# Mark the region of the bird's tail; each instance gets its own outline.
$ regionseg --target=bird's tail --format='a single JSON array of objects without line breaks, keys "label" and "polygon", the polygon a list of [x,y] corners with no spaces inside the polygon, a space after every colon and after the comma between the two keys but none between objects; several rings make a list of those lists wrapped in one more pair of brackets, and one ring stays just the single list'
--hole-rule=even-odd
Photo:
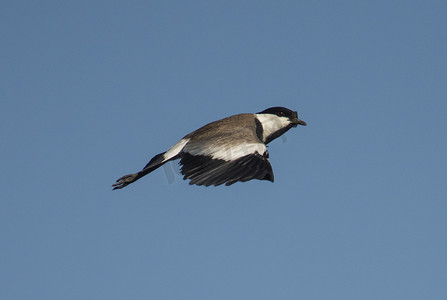
[{"label": "bird's tail", "polygon": [[112,185],[114,190],[123,188],[128,185],[134,182],[158,168],[167,162],[169,160],[165,160],[164,157],[165,152],[163,152],[153,157],[149,162],[140,172],[132,174],[125,175],[118,179],[115,184]]}]

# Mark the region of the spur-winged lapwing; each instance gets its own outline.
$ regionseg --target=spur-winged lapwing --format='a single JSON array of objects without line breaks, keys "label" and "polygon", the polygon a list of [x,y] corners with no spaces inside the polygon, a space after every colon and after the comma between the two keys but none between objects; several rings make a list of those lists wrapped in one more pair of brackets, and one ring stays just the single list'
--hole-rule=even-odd
[{"label": "spur-winged lapwing", "polygon": [[274,181],[273,171],[268,158],[269,156],[266,145],[286,132],[293,127],[300,125],[307,126],[306,122],[299,119],[296,111],[292,111],[283,107],[272,107],[255,114],[247,113],[235,115],[210,123],[187,135],[168,150],[153,157],[149,162],[140,172],[123,176],[113,185],[114,189],[120,189],[136,181],[171,160],[180,159],[181,171],[185,180],[190,179],[189,184],[203,185],[207,186],[224,184],[229,185],[239,181],[243,182],[254,179]]}]

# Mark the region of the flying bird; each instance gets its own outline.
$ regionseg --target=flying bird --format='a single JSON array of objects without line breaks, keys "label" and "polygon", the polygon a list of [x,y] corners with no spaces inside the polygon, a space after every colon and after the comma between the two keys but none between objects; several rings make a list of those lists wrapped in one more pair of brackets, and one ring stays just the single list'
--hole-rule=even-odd
[{"label": "flying bird", "polygon": [[125,175],[117,180],[112,189],[120,189],[134,182],[172,160],[180,159],[181,172],[191,185],[217,186],[222,184],[231,185],[238,181],[243,182],[254,179],[274,181],[273,171],[269,161],[269,155],[266,145],[286,132],[293,127],[300,125],[307,126],[306,122],[299,119],[296,112],[283,107],[272,107],[258,113],[246,113],[234,115],[208,124],[187,135],[165,152],[155,155],[143,169],[137,173]]}]

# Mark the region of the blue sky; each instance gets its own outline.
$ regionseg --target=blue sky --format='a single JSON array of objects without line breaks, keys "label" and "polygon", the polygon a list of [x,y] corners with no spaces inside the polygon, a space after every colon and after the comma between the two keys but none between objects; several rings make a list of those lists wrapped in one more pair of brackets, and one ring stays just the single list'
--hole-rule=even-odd
[{"label": "blue sky", "polygon": [[[2,1],[0,12],[1,54],[0,86],[1,186],[0,235],[0,299],[446,299],[447,295],[447,158],[446,124],[447,102],[446,1],[36,1]],[[276,182],[253,181],[228,187],[190,187],[178,174],[177,164],[170,164],[122,190],[112,192],[111,185],[119,176],[140,170],[152,156],[167,149],[186,134],[207,123],[240,112],[256,112],[278,104],[296,110],[308,126],[294,129],[268,146]]]}]

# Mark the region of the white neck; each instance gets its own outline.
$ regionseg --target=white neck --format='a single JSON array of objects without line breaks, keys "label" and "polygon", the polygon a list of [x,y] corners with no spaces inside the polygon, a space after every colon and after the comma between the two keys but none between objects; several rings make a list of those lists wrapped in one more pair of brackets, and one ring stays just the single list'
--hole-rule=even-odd
[{"label": "white neck", "polygon": [[265,142],[266,138],[275,132],[286,127],[291,123],[288,117],[281,117],[271,114],[256,114],[257,119],[259,120],[263,128],[263,142]]}]

